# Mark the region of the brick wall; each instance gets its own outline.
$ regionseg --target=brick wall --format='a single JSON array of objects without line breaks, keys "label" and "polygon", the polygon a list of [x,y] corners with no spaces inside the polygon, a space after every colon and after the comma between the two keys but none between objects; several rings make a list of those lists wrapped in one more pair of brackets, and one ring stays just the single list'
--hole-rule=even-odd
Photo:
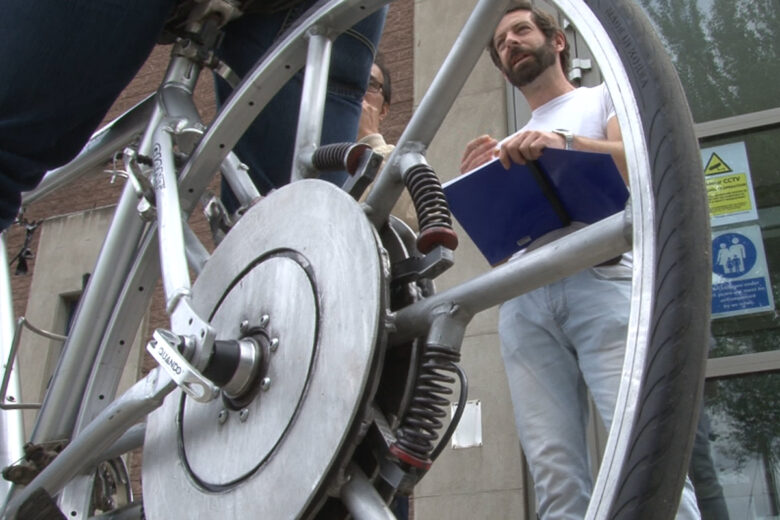
[{"label": "brick wall", "polygon": [[379,50],[390,73],[392,81],[392,101],[389,114],[383,122],[381,129],[388,143],[396,143],[412,113],[413,99],[414,6],[413,0],[398,0],[391,5]]}]

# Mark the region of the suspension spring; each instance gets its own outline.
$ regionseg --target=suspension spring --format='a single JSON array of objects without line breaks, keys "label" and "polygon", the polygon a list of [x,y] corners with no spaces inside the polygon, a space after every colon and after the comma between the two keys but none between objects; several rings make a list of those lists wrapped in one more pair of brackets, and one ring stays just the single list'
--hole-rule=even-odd
[{"label": "suspension spring", "polygon": [[362,155],[367,151],[372,150],[369,145],[361,143],[337,143],[321,146],[314,151],[312,159],[313,166],[318,170],[325,171],[346,170],[350,175],[354,175],[357,171]]},{"label": "suspension spring", "polygon": [[430,252],[435,246],[442,245],[452,250],[457,247],[458,241],[457,236],[453,230],[452,221],[449,207],[438,177],[430,166],[426,164],[419,164],[409,169],[404,176],[404,181],[413,201],[418,218],[420,233],[417,240],[418,250],[424,254]]},{"label": "suspension spring", "polygon": [[453,393],[451,386],[456,380],[451,374],[458,372],[457,362],[460,358],[460,353],[447,347],[427,345],[421,357],[421,364],[409,408],[396,432],[396,440],[389,450],[401,460],[418,468],[427,469],[432,462],[431,455],[443,424],[441,419],[448,415],[447,410],[451,401],[446,397]]}]

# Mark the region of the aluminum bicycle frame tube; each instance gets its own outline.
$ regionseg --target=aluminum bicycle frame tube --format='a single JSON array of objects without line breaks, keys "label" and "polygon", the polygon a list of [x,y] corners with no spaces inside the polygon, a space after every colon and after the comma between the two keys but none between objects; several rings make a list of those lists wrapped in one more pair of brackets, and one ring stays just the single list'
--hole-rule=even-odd
[{"label": "aluminum bicycle frame tube", "polygon": [[126,183],[115,216],[93,272],[78,308],[72,329],[63,347],[61,357],[43,401],[30,442],[38,443],[53,440],[70,438],[73,426],[100,341],[105,331],[113,306],[106,303],[115,301],[124,285],[125,278],[145,225],[138,216],[136,208],[138,198],[131,183]]},{"label": "aluminum bicycle frame tube", "polygon": [[341,488],[340,495],[346,507],[352,516],[352,518],[359,519],[386,520],[396,520],[395,516],[361,469],[356,464],[351,464],[346,473],[347,481]]},{"label": "aluminum bicycle frame tube", "polygon": [[477,313],[499,304],[519,294],[538,288],[619,255],[631,249],[631,233],[630,214],[624,211],[565,236],[541,248],[531,251],[480,276],[402,308],[394,314],[395,333],[389,338],[393,345],[402,344],[426,332],[440,307],[458,308],[460,314],[467,322]]},{"label": "aluminum bicycle frame tube", "polygon": [[328,77],[333,41],[331,35],[323,34],[323,30],[316,26],[307,31],[308,43],[307,54],[296,139],[294,150],[294,164],[290,181],[294,181],[315,176],[316,172],[309,158],[320,144],[327,90]]},{"label": "aluminum bicycle frame tube", "polygon": [[[93,369],[73,432],[74,442],[80,442],[80,435],[104,409],[114,401],[120,376],[130,353],[133,338],[147,308],[153,288],[160,275],[158,243],[154,229],[150,229],[145,235],[137,255],[127,283],[117,304],[95,360]],[[91,475],[78,475],[65,486],[59,496],[60,507],[66,511],[86,511],[94,481]],[[115,444],[107,452],[102,454],[102,460],[117,456],[121,448]],[[130,436],[129,430],[117,443]],[[157,225],[152,223],[151,228]]]},{"label": "aluminum bicycle frame tube", "polygon": [[152,180],[155,190],[155,194],[161,261],[163,268],[162,278],[166,302],[166,309],[169,315],[174,311],[181,298],[189,297],[191,293],[191,284],[185,254],[185,245],[173,152],[172,129],[165,123],[155,131],[152,153],[153,167]]},{"label": "aluminum bicycle frame tube", "polygon": [[240,205],[246,207],[261,196],[257,188],[247,174],[248,167],[240,161],[234,153],[230,152],[223,161],[221,165],[222,176],[227,182],[237,199]]},{"label": "aluminum bicycle frame tube", "polygon": [[185,211],[190,211],[197,202],[197,197],[188,196],[188,192],[201,193],[208,184],[210,173],[216,170],[228,153],[261,111],[285,83],[304,65],[307,45],[306,34],[311,27],[316,26],[326,34],[340,34],[365,17],[387,4],[392,0],[332,0],[328,1],[322,0],[310,9],[309,14],[302,16],[269,53],[257,63],[231,95],[199,143],[191,161],[184,167],[180,177],[180,183],[183,187],[181,198],[182,206]]},{"label": "aluminum bicycle frame tube", "polygon": [[102,340],[99,351],[94,363],[95,367],[90,377],[74,429],[74,436],[79,434],[115,397],[121,373],[126,363],[132,343],[152,295],[152,290],[160,275],[158,242],[153,223],[145,234],[137,253],[126,284],[112,315],[106,334]]},{"label": "aluminum bicycle frame tube", "polygon": [[115,119],[106,126],[94,133],[77,157],[67,164],[59,168],[47,172],[41,182],[35,189],[22,194],[22,202],[24,206],[37,201],[56,190],[72,182],[87,172],[102,165],[111,158],[114,153],[127,145],[141,133],[155,110],[155,95],[151,95]]},{"label": "aluminum bicycle frame tube", "polygon": [[58,493],[74,474],[79,473],[82,469],[93,466],[107,450],[127,431],[152,411],[158,408],[164,399],[176,386],[159,367],[152,370],[145,378],[138,381],[130,390],[104,410],[88,428],[64,450],[26,487],[18,492],[9,502],[2,518],[12,518],[17,509],[35,490],[42,488],[52,495]]},{"label": "aluminum bicycle frame tube", "polygon": [[[78,309],[71,333],[66,341],[56,370],[44,399],[31,439],[35,443],[70,438],[97,353],[115,306],[105,302],[117,302],[123,288],[146,225],[138,214],[137,205],[140,199],[132,183],[126,183],[120,201],[95,267]],[[199,117],[191,96],[197,77],[187,65],[186,58],[174,57],[166,73],[160,97],[169,89],[173,92],[166,99],[166,109],[181,112],[167,115],[183,120],[199,122]],[[161,121],[162,103],[156,103],[148,118],[152,122]],[[145,136],[156,133],[156,127],[146,129]],[[151,151],[140,149],[142,155],[151,155]],[[151,142],[150,138],[144,137],[141,142]]]},{"label": "aluminum bicycle frame tube", "polygon": [[391,210],[403,189],[402,175],[405,173],[400,168],[401,157],[406,153],[424,154],[484,50],[487,43],[510,0],[480,0],[475,7],[448,55],[413,115],[409,123],[387,161],[387,167],[382,170],[376,180],[373,188],[366,198],[369,217],[377,228],[387,220]]},{"label": "aluminum bicycle frame tube", "polygon": [[[4,363],[8,360],[15,331],[13,305],[11,294],[10,276],[5,239],[5,232],[0,232],[0,362]],[[0,410],[0,466],[5,467],[20,459],[23,455],[22,447],[24,440],[22,411],[18,410]],[[17,370],[11,366],[5,365],[4,380],[8,381],[7,388],[10,389],[11,394],[21,401],[20,385]],[[0,484],[0,505],[4,503],[11,487],[11,483],[4,480]]]}]

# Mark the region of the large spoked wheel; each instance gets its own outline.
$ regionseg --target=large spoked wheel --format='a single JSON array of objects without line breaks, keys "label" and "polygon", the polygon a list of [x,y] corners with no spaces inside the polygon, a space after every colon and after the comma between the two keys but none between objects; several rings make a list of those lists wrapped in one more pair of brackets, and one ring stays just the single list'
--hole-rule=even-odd
[{"label": "large spoked wheel", "polygon": [[[625,367],[612,429],[587,518],[672,518],[685,477],[701,391],[709,315],[709,238],[706,205],[697,148],[684,95],[664,51],[638,7],[628,0],[584,3],[578,0],[553,2],[581,34],[597,62],[615,104],[625,143],[632,197],[634,278]],[[354,306],[371,316],[372,330],[350,344],[362,347],[362,370],[368,371],[350,396],[337,391],[337,357],[327,357],[332,346],[314,331],[302,365],[271,355],[271,391],[255,395],[242,422],[242,409],[202,409],[181,399],[173,399],[151,419],[145,450],[153,462],[145,464],[145,487],[154,484],[187,490],[171,507],[202,511],[214,504],[235,511],[300,512],[304,517],[340,518],[346,513],[339,493],[349,479],[345,472],[351,461],[359,464],[384,500],[392,497],[376,477],[377,464],[373,449],[383,441],[377,413],[392,409],[385,425],[392,430],[406,406],[416,358],[392,359],[399,349],[384,349],[385,332],[378,317],[387,311],[382,281],[368,295],[373,302]],[[331,334],[335,345],[344,339],[329,320],[330,307],[317,307],[319,290],[310,280],[325,280],[341,267],[326,255],[314,263],[296,261],[308,256],[305,225],[298,236],[283,218],[274,234],[253,230],[247,236],[270,245],[252,252],[252,240],[225,239],[235,249],[248,248],[246,261],[230,260],[235,272],[210,271],[196,284],[210,313],[234,336],[241,322],[234,317],[258,301],[283,302],[274,284],[297,273],[298,302],[312,301],[308,319],[288,322],[280,332],[287,338],[303,334],[302,323],[310,322],[311,330]],[[201,153],[192,159],[192,169],[215,159],[206,151],[232,139],[241,104],[252,98],[240,90],[200,145]],[[333,399],[343,399],[341,427],[320,436],[313,410],[322,410]],[[323,455],[312,447],[308,461],[318,460],[318,464],[307,468],[285,464],[287,453],[299,453],[311,437],[322,441],[330,452]],[[273,493],[275,482],[290,477],[312,490],[310,497],[301,489],[288,498]],[[385,229],[375,235],[363,231],[362,242],[379,241],[379,254],[401,246]],[[150,497],[145,500],[150,517],[171,515],[168,504]],[[275,396],[276,380],[294,387],[292,402]],[[361,221],[347,203],[341,216],[350,222]],[[256,291],[252,277],[257,277],[265,288],[261,298],[247,297]],[[399,375],[402,383],[387,387],[391,369]],[[370,247],[360,253],[379,269]],[[303,265],[326,270],[307,277]],[[294,252],[293,256],[275,257],[278,248]],[[235,439],[235,444],[223,446],[222,437]],[[318,369],[320,361],[329,368],[327,376]],[[278,414],[270,421],[264,416],[270,410]],[[286,273],[281,279],[272,263]],[[275,244],[279,236],[292,242]],[[293,186],[289,194],[307,189]],[[367,277],[375,281],[381,269]],[[335,220],[334,229],[346,223]],[[256,444],[254,431],[261,433]]]},{"label": "large spoked wheel", "polygon": [[[176,393],[148,420],[144,465],[145,511],[149,518],[171,518],[186,512],[213,519],[224,514],[343,519],[347,514],[342,494],[354,461],[385,502],[396,490],[380,489],[378,466],[384,458],[384,434],[396,427],[408,406],[409,388],[417,363],[417,342],[403,355],[388,347],[387,313],[429,296],[428,287],[393,287],[388,263],[407,258],[414,247],[389,229],[373,229],[358,205],[333,187],[306,180],[280,190],[248,212],[215,253],[193,289],[198,310],[208,315],[225,339],[237,337],[260,344],[264,359],[250,392],[241,392],[242,401],[224,400],[201,406]],[[709,251],[706,206],[696,143],[684,97],[671,65],[640,10],[629,0],[596,1],[564,0],[553,2],[576,27],[594,55],[615,103],[626,146],[632,197],[634,281],[623,385],[588,518],[665,518],[673,516],[686,471],[700,395],[709,318]],[[201,173],[214,171],[251,120],[274,88],[273,80],[267,90],[240,87],[199,144],[183,173],[183,184],[198,193]],[[302,46],[297,39],[264,66],[264,79],[302,64]],[[321,213],[331,213],[334,219],[320,219]]]},{"label": "large spoked wheel", "polygon": [[624,0],[561,0],[554,2],[566,18],[572,22],[594,54],[616,107],[629,163],[633,232],[634,277],[629,332],[623,377],[613,424],[587,518],[673,518],[680,496],[698,415],[709,326],[710,264],[709,221],[698,150],[685,97],[673,67],[648,21],[635,2]]}]

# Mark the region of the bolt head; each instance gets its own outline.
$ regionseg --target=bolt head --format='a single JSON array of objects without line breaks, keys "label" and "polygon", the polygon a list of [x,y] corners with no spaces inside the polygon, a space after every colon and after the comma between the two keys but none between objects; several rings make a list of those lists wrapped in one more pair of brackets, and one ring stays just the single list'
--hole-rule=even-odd
[{"label": "bolt head", "polygon": [[241,333],[245,333],[248,332],[250,326],[248,320],[242,320],[239,327]]}]

